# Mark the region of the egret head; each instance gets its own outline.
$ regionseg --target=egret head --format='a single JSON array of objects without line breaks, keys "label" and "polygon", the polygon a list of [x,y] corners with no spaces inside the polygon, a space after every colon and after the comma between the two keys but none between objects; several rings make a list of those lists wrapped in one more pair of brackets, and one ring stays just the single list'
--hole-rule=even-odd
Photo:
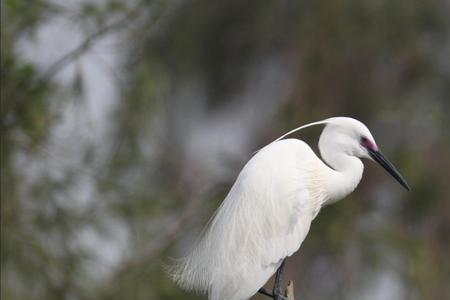
[{"label": "egret head", "polygon": [[359,121],[348,117],[335,117],[327,119],[326,126],[321,135],[319,142],[319,148],[322,154],[329,151],[344,153],[348,155],[363,158],[370,158],[369,149],[379,150],[371,133],[365,125]]},{"label": "egret head", "polygon": [[379,149],[372,135],[367,127],[359,121],[348,117],[335,117],[325,120],[326,126],[321,135],[319,142],[319,148],[323,157],[332,155],[337,152],[344,153],[351,156],[355,156],[361,158],[367,158],[377,162],[399,182],[404,187],[409,190],[410,189],[406,181],[397,170],[393,164],[385,157]]}]

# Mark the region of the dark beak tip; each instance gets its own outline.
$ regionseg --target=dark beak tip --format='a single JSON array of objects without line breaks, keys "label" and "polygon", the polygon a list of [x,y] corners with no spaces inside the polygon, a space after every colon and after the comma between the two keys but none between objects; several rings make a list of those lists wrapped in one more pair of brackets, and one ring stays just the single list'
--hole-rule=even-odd
[{"label": "dark beak tip", "polygon": [[407,184],[406,184],[405,188],[406,188],[409,193],[411,190],[410,186]]},{"label": "dark beak tip", "polygon": [[378,150],[369,150],[369,153],[372,158],[378,163],[389,173],[408,191],[411,191],[410,187],[406,181],[401,175],[390,161]]},{"label": "dark beak tip", "polygon": [[411,189],[409,185],[403,178],[401,179],[396,178],[399,183],[409,192],[411,191]]}]

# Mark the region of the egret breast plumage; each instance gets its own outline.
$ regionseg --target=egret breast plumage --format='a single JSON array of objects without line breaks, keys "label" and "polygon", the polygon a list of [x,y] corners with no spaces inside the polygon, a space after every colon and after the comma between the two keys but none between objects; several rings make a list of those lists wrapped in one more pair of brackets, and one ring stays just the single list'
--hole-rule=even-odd
[{"label": "egret breast plumage", "polygon": [[[175,281],[185,289],[206,292],[210,300],[245,300],[257,293],[283,263],[284,259],[297,251],[306,237],[312,222],[323,206],[343,198],[354,190],[361,179],[363,171],[363,164],[359,158],[375,159],[403,185],[408,188],[406,182],[387,159],[383,156],[366,126],[354,119],[343,117],[335,117],[296,128],[288,134],[313,125],[326,124],[319,140],[319,148],[323,162],[305,142],[297,139],[278,139],[258,151],[244,166],[228,194],[207,225],[198,241],[187,256],[177,262],[170,270]],[[272,298],[279,297],[275,288]]]}]

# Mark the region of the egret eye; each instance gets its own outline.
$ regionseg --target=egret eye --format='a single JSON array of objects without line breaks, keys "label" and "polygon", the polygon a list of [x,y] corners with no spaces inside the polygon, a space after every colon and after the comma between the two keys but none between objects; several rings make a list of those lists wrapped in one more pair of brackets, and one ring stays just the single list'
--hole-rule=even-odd
[{"label": "egret eye", "polygon": [[361,140],[361,144],[367,144],[368,140],[366,137],[361,137],[360,142]]}]

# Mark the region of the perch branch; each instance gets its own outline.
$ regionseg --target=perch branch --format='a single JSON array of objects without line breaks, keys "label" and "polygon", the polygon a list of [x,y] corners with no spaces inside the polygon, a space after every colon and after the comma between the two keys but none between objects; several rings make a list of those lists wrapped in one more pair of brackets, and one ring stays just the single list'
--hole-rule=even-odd
[{"label": "perch branch", "polygon": [[285,295],[287,299],[288,300],[295,300],[294,295],[294,285],[292,280],[291,279],[288,283],[287,287],[286,288]]}]

